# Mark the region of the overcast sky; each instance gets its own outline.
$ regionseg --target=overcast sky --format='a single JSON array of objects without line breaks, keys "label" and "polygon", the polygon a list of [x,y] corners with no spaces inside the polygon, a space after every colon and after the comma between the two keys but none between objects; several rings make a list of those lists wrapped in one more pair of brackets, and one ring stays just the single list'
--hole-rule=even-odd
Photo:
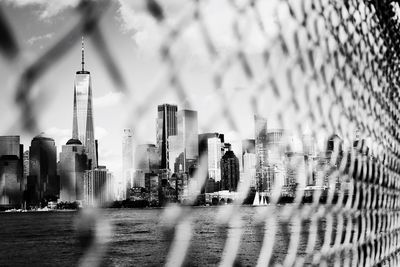
[{"label": "overcast sky", "polygon": [[[177,104],[179,108],[190,108],[198,111],[199,125],[199,132],[223,132],[231,139],[253,138],[254,127],[248,92],[244,89],[247,80],[239,67],[232,67],[224,86],[224,98],[232,108],[239,132],[235,132],[224,116],[220,96],[215,92],[211,75],[213,70],[210,57],[206,51],[206,47],[199,36],[199,26],[188,24],[182,37],[173,48],[186,94],[185,99],[178,97],[162,74],[164,70],[158,49],[164,40],[165,29],[159,26],[138,1],[120,1],[114,0],[101,20],[101,30],[125,80],[129,91],[128,96],[118,92],[94,47],[90,38],[86,37],[85,48],[86,69],[91,72],[93,89],[94,107],[95,137],[99,140],[99,163],[106,165],[115,173],[119,173],[122,161],[121,154],[122,130],[132,122],[132,111],[138,103],[149,100],[145,97],[155,90],[150,102],[146,103],[144,113],[135,121],[136,125],[134,136],[136,143],[155,143],[156,105],[163,103]],[[27,134],[14,127],[17,113],[14,98],[17,75],[27,64],[41,55],[71,28],[77,17],[74,8],[78,2],[74,0],[55,1],[51,0],[0,0],[1,6],[15,34],[22,51],[18,64],[10,64],[6,61],[0,61],[0,75],[4,94],[0,101],[0,111],[2,115],[1,134],[14,134],[22,136],[22,141],[27,149],[34,134]],[[54,138],[58,147],[58,153],[72,134],[73,87],[75,72],[80,69],[80,42],[71,43],[72,49],[55,64],[38,83],[35,87],[35,94],[45,95],[38,118],[39,130]],[[216,44],[218,53],[229,53],[233,48],[234,35],[231,24],[234,18],[234,10],[222,7],[227,3],[222,2],[207,5],[207,22]],[[182,1],[167,1],[164,7],[169,18],[167,22],[173,26],[191,6],[182,5]],[[256,46],[261,44],[253,41],[255,65],[257,60]],[[222,22],[217,19],[221,14],[225,18]]]}]

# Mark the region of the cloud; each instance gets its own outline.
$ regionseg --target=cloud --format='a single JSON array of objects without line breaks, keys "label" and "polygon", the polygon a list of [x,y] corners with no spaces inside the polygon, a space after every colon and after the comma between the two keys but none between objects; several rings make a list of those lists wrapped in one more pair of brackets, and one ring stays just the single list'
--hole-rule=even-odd
[{"label": "cloud", "polygon": [[138,4],[138,2],[145,2],[143,1],[133,1],[129,2],[124,0],[119,0],[120,7],[117,11],[118,15],[117,19],[120,21],[120,26],[123,33],[129,33],[139,48],[145,47],[150,44],[153,46],[160,43],[160,37],[155,20],[146,11],[143,5]]},{"label": "cloud", "polygon": [[52,17],[69,8],[77,7],[79,0],[0,0],[1,2],[12,5],[16,7],[20,7],[31,6],[37,7],[39,10],[39,19],[47,19]]},{"label": "cloud", "polygon": [[102,127],[96,126],[95,129],[95,138],[99,140],[107,136],[109,133],[106,129]]},{"label": "cloud", "polygon": [[47,34],[38,36],[34,36],[27,40],[27,43],[30,45],[32,45],[37,42],[43,40],[47,39],[51,39],[54,35],[53,33],[49,33]]},{"label": "cloud", "polygon": [[120,103],[122,99],[123,94],[120,92],[108,92],[108,93],[102,96],[93,99],[94,106],[95,108],[99,108],[110,107],[115,106],[115,105]]}]

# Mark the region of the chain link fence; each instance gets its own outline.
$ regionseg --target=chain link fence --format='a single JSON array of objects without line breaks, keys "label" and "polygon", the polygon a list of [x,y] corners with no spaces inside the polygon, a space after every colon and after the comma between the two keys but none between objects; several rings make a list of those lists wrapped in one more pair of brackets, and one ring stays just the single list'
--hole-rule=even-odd
[{"label": "chain link fence", "polygon": [[[159,56],[159,66],[155,73],[155,85],[145,97],[138,97],[132,102],[131,121],[134,129],[140,127],[142,114],[149,108],[148,104],[166,93],[174,93],[183,103],[188,101],[184,67],[180,65],[178,44],[190,27],[204,47],[211,83],[218,97],[218,113],[210,126],[226,121],[232,130],[241,132],[228,98],[235,94],[237,89],[226,86],[225,81],[233,69],[240,70],[248,95],[242,101],[251,107],[254,113],[276,120],[281,129],[291,129],[300,136],[306,129],[313,136],[336,134],[342,138],[343,148],[340,152],[336,145],[320,174],[333,184],[338,181],[347,185],[348,191],[336,198],[333,190],[329,190],[324,203],[320,201],[321,194],[318,190],[312,191],[312,204],[301,204],[306,193],[307,173],[302,177],[298,171],[294,204],[281,206],[278,203],[282,185],[272,183],[270,200],[276,211],[262,210],[257,215],[257,228],[262,237],[262,245],[256,260],[258,266],[277,264],[284,266],[299,266],[310,264],[329,266],[399,266],[399,260],[399,130],[399,94],[398,90],[399,60],[399,5],[397,1],[273,0],[226,1],[231,16],[228,22],[221,16],[220,23],[227,23],[232,30],[236,41],[229,43],[230,51],[220,51],[211,25],[207,22],[209,1],[190,1],[176,18],[170,19],[163,6],[163,1],[149,0],[142,3],[163,33],[162,45],[155,51]],[[109,6],[108,1],[81,1],[76,10],[79,17],[64,36],[33,63],[23,66],[15,90],[15,101],[21,115],[19,121],[27,132],[37,132],[36,117],[41,103],[32,95],[32,87],[71,48],[66,40],[80,42],[82,33],[92,39],[117,89],[129,95],[125,80],[107,46],[99,21]],[[172,205],[163,210],[164,229],[170,238],[166,266],[191,265],[187,256],[193,239],[193,208],[189,205]],[[112,228],[99,211],[87,209],[81,212],[78,226],[85,248],[80,264],[84,266],[100,265],[112,233]],[[215,223],[228,230],[219,266],[244,265],[237,256],[240,249],[244,226],[243,214],[240,205],[225,205],[218,209]],[[20,50],[5,16],[0,14],[0,49],[8,62],[13,63],[19,60]],[[278,231],[285,233],[287,240],[281,261],[273,260],[277,242],[282,242],[275,237]],[[235,204],[241,204],[249,192],[249,183],[240,183]],[[201,186],[206,180],[206,170],[200,167],[192,181]],[[355,131],[366,137],[366,141],[353,145]],[[274,109],[266,113],[268,103],[274,103]],[[301,168],[301,164],[293,163],[293,169]],[[319,233],[323,221],[323,238]]]}]

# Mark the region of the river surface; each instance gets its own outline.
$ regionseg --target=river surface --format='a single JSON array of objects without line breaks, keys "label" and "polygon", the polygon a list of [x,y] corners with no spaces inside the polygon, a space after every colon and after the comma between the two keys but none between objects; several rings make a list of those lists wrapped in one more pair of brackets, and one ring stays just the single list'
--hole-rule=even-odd
[{"label": "river surface", "polygon": [[[38,212],[16,213],[0,213],[0,266],[76,266],[82,256],[85,245],[77,231],[78,219],[82,216],[80,212]],[[165,264],[173,233],[165,224],[163,215],[164,209],[106,209],[101,211],[102,218],[106,218],[111,226],[112,233],[102,258],[102,266],[161,266]],[[300,228],[295,228],[289,223],[279,223],[279,214],[274,207],[241,207],[239,212],[242,216],[243,228],[239,251],[236,260],[237,266],[253,266],[257,263],[264,236],[264,226],[257,221],[257,213],[262,209],[269,209],[267,213],[278,218],[275,239],[273,247],[272,263],[282,263],[287,253],[290,239],[295,231],[300,231],[300,240],[297,255],[304,254],[309,234],[310,221],[303,222]],[[211,266],[218,265],[222,257],[224,246],[231,226],[217,224],[216,219],[219,207],[195,207],[191,211],[193,234],[190,240],[190,245],[185,262],[186,266]],[[321,220],[318,225],[316,249],[321,248],[325,231],[325,221]]]}]

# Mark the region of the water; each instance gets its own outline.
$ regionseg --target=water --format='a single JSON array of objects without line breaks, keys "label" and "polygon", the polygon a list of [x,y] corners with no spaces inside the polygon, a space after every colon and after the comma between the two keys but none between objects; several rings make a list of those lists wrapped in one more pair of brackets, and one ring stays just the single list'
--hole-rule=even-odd
[{"label": "water", "polygon": [[[76,225],[77,218],[80,216],[79,212],[34,212],[30,213],[0,213],[0,266],[76,266],[82,254],[82,244],[79,240]],[[169,247],[171,243],[171,232],[167,231],[162,219],[163,209],[108,209],[102,211],[104,217],[110,221],[113,228],[113,233],[103,260],[103,266],[159,266],[165,263]],[[189,266],[196,266],[215,265],[220,262],[229,227],[217,225],[215,221],[218,207],[199,207],[192,210],[194,233],[185,263]],[[244,207],[240,209],[243,215],[244,229],[237,261],[240,266],[252,266],[256,264],[262,245],[264,228],[256,219],[257,208],[249,207]],[[273,250],[273,263],[282,263],[287,253],[290,238],[294,230],[290,223],[278,223]],[[297,252],[298,256],[304,254],[307,241],[310,223],[306,221],[302,224],[300,236],[300,245]],[[316,249],[320,248],[323,242],[325,221],[320,221],[318,228],[318,235]],[[262,207],[271,209],[271,214],[279,214],[271,207]]]}]

